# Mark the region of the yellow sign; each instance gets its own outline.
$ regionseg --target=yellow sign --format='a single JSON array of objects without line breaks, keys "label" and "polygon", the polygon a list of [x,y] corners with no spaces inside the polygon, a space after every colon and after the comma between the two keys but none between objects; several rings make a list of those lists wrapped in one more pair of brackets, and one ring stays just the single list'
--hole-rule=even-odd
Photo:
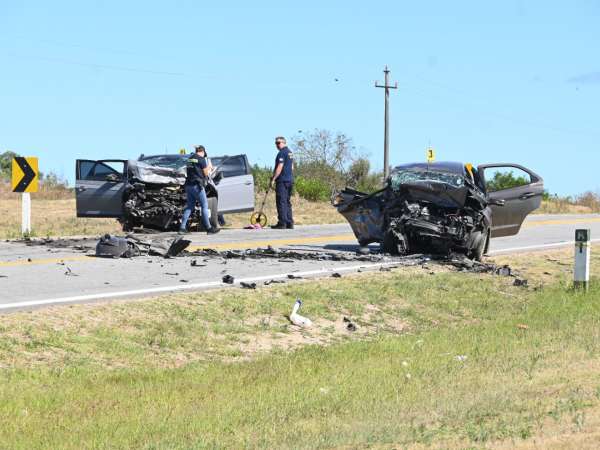
[{"label": "yellow sign", "polygon": [[39,173],[38,166],[38,157],[14,157],[12,163],[12,192],[38,192],[38,177]]},{"label": "yellow sign", "polygon": [[435,153],[433,149],[432,148],[428,148],[426,153],[427,159],[428,162],[430,163],[435,161]]}]

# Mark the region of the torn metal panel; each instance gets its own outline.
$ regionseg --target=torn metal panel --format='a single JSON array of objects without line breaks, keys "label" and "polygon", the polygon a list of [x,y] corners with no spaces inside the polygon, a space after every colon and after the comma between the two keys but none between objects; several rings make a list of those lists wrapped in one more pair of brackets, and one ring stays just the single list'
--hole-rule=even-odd
[{"label": "torn metal panel", "polygon": [[125,237],[118,237],[107,234],[98,241],[96,248],[96,256],[103,257],[122,258],[120,257],[129,258],[142,255],[155,255],[167,258],[177,256],[182,252],[190,245],[191,241],[184,239],[180,236],[174,238],[162,239],[145,240],[129,235]]},{"label": "torn metal panel", "polygon": [[141,182],[146,183],[158,184],[177,185],[183,185],[186,179],[185,166],[178,168],[173,168],[151,165],[138,160],[128,160],[128,167],[132,177]]}]

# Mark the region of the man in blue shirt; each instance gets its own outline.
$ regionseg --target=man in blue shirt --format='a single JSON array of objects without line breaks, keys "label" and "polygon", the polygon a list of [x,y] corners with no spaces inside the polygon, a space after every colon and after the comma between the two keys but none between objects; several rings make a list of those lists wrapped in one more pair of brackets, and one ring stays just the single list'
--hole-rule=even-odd
[{"label": "man in blue shirt", "polygon": [[186,176],[185,189],[187,197],[187,203],[183,213],[179,234],[190,233],[187,230],[187,223],[191,214],[195,209],[197,201],[200,204],[203,223],[208,235],[218,233],[220,229],[212,228],[209,218],[208,200],[206,194],[205,188],[209,177],[209,170],[206,158],[205,146],[199,145],[195,147],[195,153],[190,156],[186,163]]},{"label": "man in blue shirt", "polygon": [[276,194],[276,203],[278,215],[278,223],[270,228],[279,229],[294,229],[294,223],[292,215],[291,195],[293,184],[293,154],[287,146],[285,137],[278,136],[274,141],[278,151],[275,161],[275,166],[271,182],[271,187],[275,186]]}]

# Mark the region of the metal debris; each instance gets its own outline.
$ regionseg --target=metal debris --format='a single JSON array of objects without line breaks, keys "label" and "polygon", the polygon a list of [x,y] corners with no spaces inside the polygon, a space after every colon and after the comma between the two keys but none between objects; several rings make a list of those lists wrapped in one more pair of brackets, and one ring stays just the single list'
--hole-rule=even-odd
[{"label": "metal debris", "polygon": [[190,245],[191,241],[179,236],[172,238],[155,239],[147,240],[131,235],[124,237],[111,236],[110,234],[105,234],[98,242],[96,246],[96,256],[100,257],[121,258],[129,258],[142,255],[157,255],[166,258],[177,256],[182,252]]},{"label": "metal debris", "polygon": [[285,281],[283,280],[277,280],[273,279],[271,280],[266,281],[263,283],[266,287],[267,286],[271,284],[278,284],[285,283]]},{"label": "metal debris", "polygon": [[234,282],[234,277],[230,275],[226,275],[222,277],[222,282],[228,284],[233,284]]},{"label": "metal debris", "polygon": [[252,282],[253,283],[241,282],[240,281],[240,285],[242,288],[249,289],[256,289],[256,283]]},{"label": "metal debris", "polygon": [[519,278],[515,278],[513,284],[515,286],[523,287],[527,287],[528,285],[528,280],[526,279]]}]

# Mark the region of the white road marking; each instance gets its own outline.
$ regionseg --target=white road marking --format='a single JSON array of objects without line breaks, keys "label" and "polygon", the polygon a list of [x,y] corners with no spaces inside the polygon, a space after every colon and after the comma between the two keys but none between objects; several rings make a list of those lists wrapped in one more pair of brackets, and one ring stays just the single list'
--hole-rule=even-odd
[{"label": "white road marking", "polygon": [[[28,301],[0,304],[0,311],[9,309],[47,305],[80,302],[121,297],[161,293],[178,291],[231,286],[220,281],[213,281],[211,282],[166,286],[133,290],[104,293],[92,294],[58,298]],[[235,284],[243,282],[247,283],[277,279],[287,278],[289,274],[300,277],[304,277],[329,273],[355,271],[359,269],[370,269],[388,266],[398,265],[400,261],[337,267],[323,269],[299,272],[290,272],[268,275],[235,279]]]},{"label": "white road marking", "polygon": [[[548,248],[564,246],[569,245],[574,245],[574,241],[561,241],[561,242],[546,244],[517,247],[495,250],[488,252],[489,255],[498,254],[498,253],[515,252],[526,250],[530,250]],[[600,239],[593,239],[589,242],[596,242],[600,241]]]}]

